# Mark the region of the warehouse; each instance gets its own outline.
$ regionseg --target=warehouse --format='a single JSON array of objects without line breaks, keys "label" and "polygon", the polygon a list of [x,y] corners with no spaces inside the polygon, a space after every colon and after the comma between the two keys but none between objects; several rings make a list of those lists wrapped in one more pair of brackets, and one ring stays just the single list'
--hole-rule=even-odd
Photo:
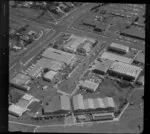
[{"label": "warehouse", "polygon": [[115,104],[113,98],[109,97],[102,98],[98,98],[92,99],[94,98],[83,99],[83,96],[81,94],[77,94],[79,95],[73,96],[73,107],[75,114],[82,114],[86,112],[99,113],[114,113],[115,108]]},{"label": "warehouse", "polygon": [[134,62],[143,64],[144,66],[145,62],[145,57],[144,53],[140,53],[135,57]]},{"label": "warehouse", "polygon": [[30,89],[30,87],[26,85],[30,82],[31,78],[29,76],[19,73],[10,81],[10,85],[21,90],[25,91],[29,91]]},{"label": "warehouse", "polygon": [[144,28],[142,32],[142,30],[138,30],[140,29],[136,26],[132,26],[128,29],[123,30],[120,34],[121,35],[133,38],[145,41],[145,33]]},{"label": "warehouse", "polygon": [[49,82],[54,82],[55,80],[56,79],[57,79],[58,74],[59,73],[51,70],[50,71],[44,74],[43,79]]},{"label": "warehouse", "polygon": [[104,52],[101,56],[100,58],[104,59],[108,59],[114,61],[118,61],[130,64],[132,63],[133,59],[122,56],[108,52]]},{"label": "warehouse", "polygon": [[130,81],[136,80],[141,72],[142,70],[141,68],[133,65],[125,64],[127,63],[118,62],[114,62],[111,66],[108,72],[109,72],[109,74],[114,76],[116,75],[123,78],[124,79]]},{"label": "warehouse", "polygon": [[112,51],[120,54],[124,54],[129,52],[129,47],[127,46],[121,45],[116,43],[112,43],[108,49],[110,51]]},{"label": "warehouse", "polygon": [[76,58],[74,54],[69,53],[55,49],[51,48],[47,48],[49,49],[46,49],[42,55],[44,57],[52,59],[58,61],[65,63],[68,65],[73,65],[76,60]]},{"label": "warehouse", "polygon": [[99,85],[99,83],[96,83],[90,80],[86,80],[83,82],[81,82],[80,88],[83,89],[84,89],[91,92],[95,92],[97,89]]},{"label": "warehouse", "polygon": [[43,113],[46,114],[69,114],[71,110],[70,100],[68,96],[62,95],[60,96],[55,96],[50,100],[52,101],[48,102],[48,105],[44,105]]},{"label": "warehouse", "polygon": [[15,116],[19,117],[23,115],[23,113],[27,110],[23,108],[14,104],[13,104],[9,106],[9,113]]},{"label": "warehouse", "polygon": [[107,73],[107,71],[111,65],[112,65],[113,61],[106,59],[105,60],[101,60],[101,61],[96,60],[94,63],[93,70],[94,73],[103,75]]},{"label": "warehouse", "polygon": [[64,64],[61,62],[56,61],[44,58],[42,58],[38,61],[37,62],[37,63],[29,67],[27,70],[28,75],[30,75],[32,77],[36,77],[41,73],[43,69],[47,68],[52,70],[57,71],[61,70],[63,68]]},{"label": "warehouse", "polygon": [[81,44],[85,39],[85,38],[73,35],[71,35],[69,39],[65,45],[64,46],[64,50],[71,52],[76,52],[76,49],[79,48],[77,47],[81,45]]}]

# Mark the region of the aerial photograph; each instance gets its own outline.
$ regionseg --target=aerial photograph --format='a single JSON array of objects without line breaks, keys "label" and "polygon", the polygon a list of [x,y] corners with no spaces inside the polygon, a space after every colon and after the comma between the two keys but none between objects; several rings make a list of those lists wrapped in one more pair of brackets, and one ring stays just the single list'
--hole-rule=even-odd
[{"label": "aerial photograph", "polygon": [[119,3],[78,2],[49,1],[25,1],[9,0],[9,74],[8,115],[8,132],[15,132],[51,133],[142,133],[144,129],[144,97],[145,65],[145,4]]}]

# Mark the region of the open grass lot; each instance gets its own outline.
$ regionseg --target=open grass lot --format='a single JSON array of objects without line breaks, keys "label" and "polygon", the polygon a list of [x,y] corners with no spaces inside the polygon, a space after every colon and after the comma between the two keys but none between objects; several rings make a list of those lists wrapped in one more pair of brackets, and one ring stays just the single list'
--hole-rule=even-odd
[{"label": "open grass lot", "polygon": [[18,131],[25,132],[34,132],[32,131],[36,128],[33,126],[28,126],[16,124],[9,123],[8,130],[10,132]]},{"label": "open grass lot", "polygon": [[31,9],[25,8],[10,8],[10,14],[13,14],[21,18],[28,19],[34,21],[41,22],[39,23],[44,23],[48,21],[49,22],[54,22],[54,20],[52,16],[48,13],[46,11],[44,14],[42,10]]}]

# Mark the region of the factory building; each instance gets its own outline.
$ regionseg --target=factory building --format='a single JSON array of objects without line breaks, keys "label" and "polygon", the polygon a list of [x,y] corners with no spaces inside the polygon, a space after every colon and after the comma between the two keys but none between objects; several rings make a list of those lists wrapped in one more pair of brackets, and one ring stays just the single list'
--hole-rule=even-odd
[{"label": "factory building", "polygon": [[128,29],[123,30],[120,34],[121,35],[133,38],[145,41],[145,33],[144,28],[142,32],[142,30],[138,30],[140,29],[136,26],[133,26]]},{"label": "factory building", "polygon": [[124,54],[129,52],[129,47],[127,46],[121,45],[116,43],[112,43],[110,46],[109,48],[108,46],[108,50],[114,52],[121,54]]},{"label": "factory building", "polygon": [[30,89],[30,88],[27,84],[30,82],[31,78],[29,76],[19,73],[11,80],[10,81],[10,86],[11,86],[24,91],[29,91]]},{"label": "factory building", "polygon": [[109,70],[108,71],[109,75],[122,77],[124,79],[129,81],[133,81],[137,79],[142,70],[140,67],[124,63],[120,62],[114,62],[111,66]]},{"label": "factory building", "polygon": [[81,82],[80,87],[80,89],[85,89],[87,91],[91,92],[95,92],[97,89],[99,85],[100,84],[90,80],[84,80],[86,81]]},{"label": "factory building", "polygon": [[103,116],[104,114],[105,112],[105,114],[110,113],[113,115],[114,115],[115,108],[115,104],[113,98],[109,97],[102,98],[98,98],[92,99],[94,98],[83,99],[83,96],[80,94],[73,96],[73,104],[74,114],[77,115],[83,115],[87,113],[95,114],[99,114],[99,116]]},{"label": "factory building", "polygon": [[64,46],[63,48],[65,51],[69,51],[70,52],[75,53],[77,49],[81,44],[83,41],[84,43],[85,38],[73,35],[71,35],[67,42]]},{"label": "factory building", "polygon": [[35,98],[31,95],[27,94],[24,94],[19,100],[18,102],[9,106],[9,113],[14,115],[17,116],[22,116],[27,110],[28,112],[28,108],[27,107],[33,102],[39,102],[39,100]]},{"label": "factory building", "polygon": [[104,59],[100,60],[96,60],[94,63],[93,67],[93,71],[94,73],[103,75],[107,73],[107,71],[111,65],[112,65],[113,61],[107,59],[103,60]]},{"label": "factory building", "polygon": [[72,66],[75,62],[76,60],[76,56],[73,54],[65,52],[60,50],[55,49],[48,47],[50,48],[46,49],[42,55],[44,57],[58,61],[65,63],[68,65]]},{"label": "factory building", "polygon": [[52,101],[49,101],[47,105],[44,105],[43,112],[43,114],[47,115],[52,114],[52,115],[55,114],[69,114],[71,111],[70,98],[68,96],[62,95],[60,96],[55,96],[50,100]]},{"label": "factory building", "polygon": [[132,63],[133,59],[122,56],[112,53],[108,52],[104,52],[101,56],[100,58],[103,59],[108,59],[113,61],[117,61],[130,64]]},{"label": "factory building", "polygon": [[55,82],[58,77],[56,76],[58,76],[58,72],[56,72],[51,70],[49,71],[43,75],[43,79],[46,81],[51,82]]},{"label": "factory building", "polygon": [[26,71],[28,74],[30,76],[35,78],[40,75],[44,68],[45,69],[46,68],[50,70],[57,71],[62,70],[62,69],[64,65],[62,62],[60,62],[44,58],[40,58],[42,59],[38,60],[36,64],[34,64],[27,69]]}]

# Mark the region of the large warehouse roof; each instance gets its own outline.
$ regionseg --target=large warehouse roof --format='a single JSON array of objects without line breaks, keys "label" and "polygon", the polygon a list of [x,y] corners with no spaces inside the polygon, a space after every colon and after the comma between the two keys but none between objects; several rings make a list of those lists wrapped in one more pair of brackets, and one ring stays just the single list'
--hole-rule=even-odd
[{"label": "large warehouse roof", "polygon": [[112,65],[113,61],[106,59],[105,60],[99,61],[96,60],[95,62],[94,69],[99,70],[106,73],[110,66]]},{"label": "large warehouse roof", "polygon": [[114,62],[110,68],[110,70],[112,70],[119,73],[131,76],[135,78],[137,78],[141,71],[141,68],[137,66],[132,65],[120,62]]},{"label": "large warehouse roof", "polygon": [[74,110],[83,110],[84,108],[83,96],[81,94],[77,94],[79,95],[73,96],[73,102]]},{"label": "large warehouse roof", "polygon": [[75,55],[70,53],[69,53],[59,50],[48,47],[50,48],[46,49],[42,55],[44,57],[59,61],[63,62],[67,64],[71,64],[71,62],[75,59]]},{"label": "large warehouse roof", "polygon": [[123,50],[127,52],[129,51],[129,47],[128,46],[120,45],[122,44],[112,43],[110,46],[110,47]]},{"label": "large warehouse roof", "polygon": [[87,109],[94,109],[95,108],[94,105],[93,99],[85,99],[84,102],[84,108]]},{"label": "large warehouse roof", "polygon": [[71,110],[70,101],[69,97],[67,96],[56,96],[52,98],[52,99],[49,103],[49,105],[45,105],[44,108],[44,112],[47,113],[55,112],[61,110],[69,110],[67,111]]},{"label": "large warehouse roof", "polygon": [[108,59],[114,61],[120,61],[126,63],[131,64],[133,60],[130,58],[129,58],[115,54],[108,52],[104,52],[101,56],[102,59]]},{"label": "large warehouse roof", "polygon": [[106,107],[115,107],[114,101],[113,98],[109,97],[105,97],[103,100],[104,103]]},{"label": "large warehouse roof", "polygon": [[27,82],[30,81],[30,77],[26,75],[19,73],[9,82],[17,85],[23,85]]},{"label": "large warehouse roof", "polygon": [[94,100],[94,104],[95,108],[105,108],[105,105],[102,98],[95,98]]}]

